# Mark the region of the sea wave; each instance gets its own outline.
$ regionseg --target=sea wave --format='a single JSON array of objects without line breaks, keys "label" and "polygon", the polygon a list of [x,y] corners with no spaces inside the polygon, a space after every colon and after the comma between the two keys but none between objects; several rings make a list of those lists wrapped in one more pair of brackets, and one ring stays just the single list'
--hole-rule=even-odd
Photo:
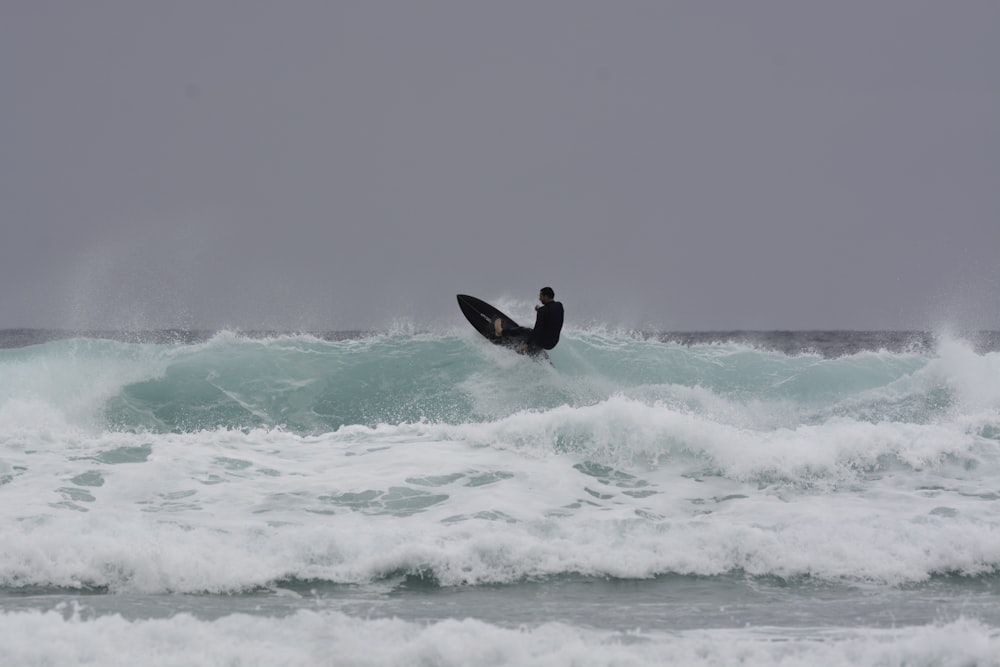
[{"label": "sea wave", "polygon": [[77,338],[0,351],[0,515],[6,538],[0,553],[0,586],[11,590],[33,586],[125,592],[245,592],[293,579],[367,585],[415,575],[445,586],[505,583],[573,574],[621,579],[728,574],[903,585],[941,576],[991,577],[1000,569],[1000,353],[977,351],[963,340],[943,340],[933,352],[870,350],[849,355],[789,354],[733,342],[693,345],[591,331],[569,331],[547,364],[520,357],[471,335],[392,334],[331,341],[303,335],[255,338],[223,333],[198,343],[151,344]]},{"label": "sea wave", "polygon": [[552,364],[536,363],[494,347],[473,334],[375,335],[329,341],[304,334],[257,338],[222,332],[201,343],[146,344],[87,338],[52,341],[38,345],[0,351],[0,410],[18,400],[45,404],[74,422],[116,430],[182,432],[221,428],[281,428],[304,434],[326,433],[344,426],[426,422],[455,424],[495,420],[523,410],[594,405],[619,394],[649,404],[668,403],[726,421],[741,421],[751,426],[789,426],[843,416],[879,421],[932,422],[954,414],[1000,407],[1000,353],[977,353],[969,342],[944,338],[931,354],[869,350],[831,358],[815,353],[787,354],[737,342],[695,345],[589,331],[570,331],[552,354]]}]

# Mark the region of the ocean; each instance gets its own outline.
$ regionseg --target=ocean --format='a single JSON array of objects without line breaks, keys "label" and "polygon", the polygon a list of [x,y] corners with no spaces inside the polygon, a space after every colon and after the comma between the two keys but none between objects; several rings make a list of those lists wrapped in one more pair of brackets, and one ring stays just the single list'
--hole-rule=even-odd
[{"label": "ocean", "polygon": [[161,331],[140,333],[0,331],[0,666],[56,665],[621,666],[644,665],[1000,665],[1000,333],[756,332],[658,334],[569,326],[549,361],[535,361],[490,344],[462,323],[452,329],[320,334]]}]

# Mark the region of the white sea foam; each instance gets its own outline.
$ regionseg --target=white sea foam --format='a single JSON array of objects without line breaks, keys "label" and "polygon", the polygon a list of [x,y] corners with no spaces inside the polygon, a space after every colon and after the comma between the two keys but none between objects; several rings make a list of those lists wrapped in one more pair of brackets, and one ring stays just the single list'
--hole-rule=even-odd
[{"label": "white sea foam", "polygon": [[749,666],[808,665],[823,667],[866,665],[963,666],[992,667],[1000,664],[1000,636],[995,630],[970,619],[945,624],[884,630],[827,628],[777,632],[769,628],[675,632],[609,632],[553,623],[532,627],[508,628],[470,619],[424,624],[392,619],[358,619],[336,612],[302,611],[282,619],[235,614],[212,620],[201,620],[183,613],[166,619],[128,621],[117,615],[90,618],[85,608],[50,612],[9,613],[0,615],[0,662],[21,667],[98,664],[109,667],[141,664],[150,667],[190,665],[301,666],[340,664],[379,667],[423,665],[443,667],[473,665],[538,667],[676,664],[699,666],[745,665]]},{"label": "white sea foam", "polygon": [[366,583],[408,572],[434,576],[443,584],[502,582],[574,572],[624,578],[745,571],[753,574],[899,583],[924,580],[935,573],[983,574],[1000,567],[1000,525],[995,498],[998,464],[994,444],[949,425],[871,424],[846,421],[761,432],[735,428],[622,397],[593,406],[518,413],[497,422],[461,425],[419,424],[344,427],[334,433],[306,437],[277,430],[215,431],[181,434],[77,434],[25,443],[18,437],[0,437],[8,473],[0,515],[10,539],[0,554],[0,582],[4,585],[105,586],[124,591],[241,591],[289,578]]}]

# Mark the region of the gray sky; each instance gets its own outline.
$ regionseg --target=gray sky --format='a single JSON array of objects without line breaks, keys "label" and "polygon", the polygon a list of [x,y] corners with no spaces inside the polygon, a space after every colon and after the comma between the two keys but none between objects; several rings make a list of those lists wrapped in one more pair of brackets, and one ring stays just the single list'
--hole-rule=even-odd
[{"label": "gray sky", "polygon": [[0,327],[128,327],[183,326],[336,329],[461,323],[454,293],[523,301],[511,315],[525,319],[540,286],[554,287],[571,323],[699,329],[1000,327],[1000,3],[988,0],[521,1],[5,0],[0,12]]}]

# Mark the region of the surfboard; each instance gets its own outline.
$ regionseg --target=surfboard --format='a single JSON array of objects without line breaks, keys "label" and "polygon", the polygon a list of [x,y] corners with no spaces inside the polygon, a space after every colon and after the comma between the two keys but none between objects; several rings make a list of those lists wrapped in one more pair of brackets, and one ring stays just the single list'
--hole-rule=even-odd
[{"label": "surfboard", "polygon": [[494,321],[498,318],[502,320],[503,329],[512,329],[519,326],[514,320],[490,304],[473,296],[458,294],[457,298],[460,309],[468,321],[480,334],[494,342],[500,342],[495,335]]},{"label": "surfboard", "polygon": [[[494,322],[497,318],[501,319],[503,329],[509,331],[520,327],[513,319],[492,305],[473,296],[458,294],[457,298],[459,306],[469,323],[483,336],[495,344],[514,349],[524,341],[525,336],[496,336]],[[545,350],[536,350],[525,353],[536,361],[545,360],[551,362]]]}]

